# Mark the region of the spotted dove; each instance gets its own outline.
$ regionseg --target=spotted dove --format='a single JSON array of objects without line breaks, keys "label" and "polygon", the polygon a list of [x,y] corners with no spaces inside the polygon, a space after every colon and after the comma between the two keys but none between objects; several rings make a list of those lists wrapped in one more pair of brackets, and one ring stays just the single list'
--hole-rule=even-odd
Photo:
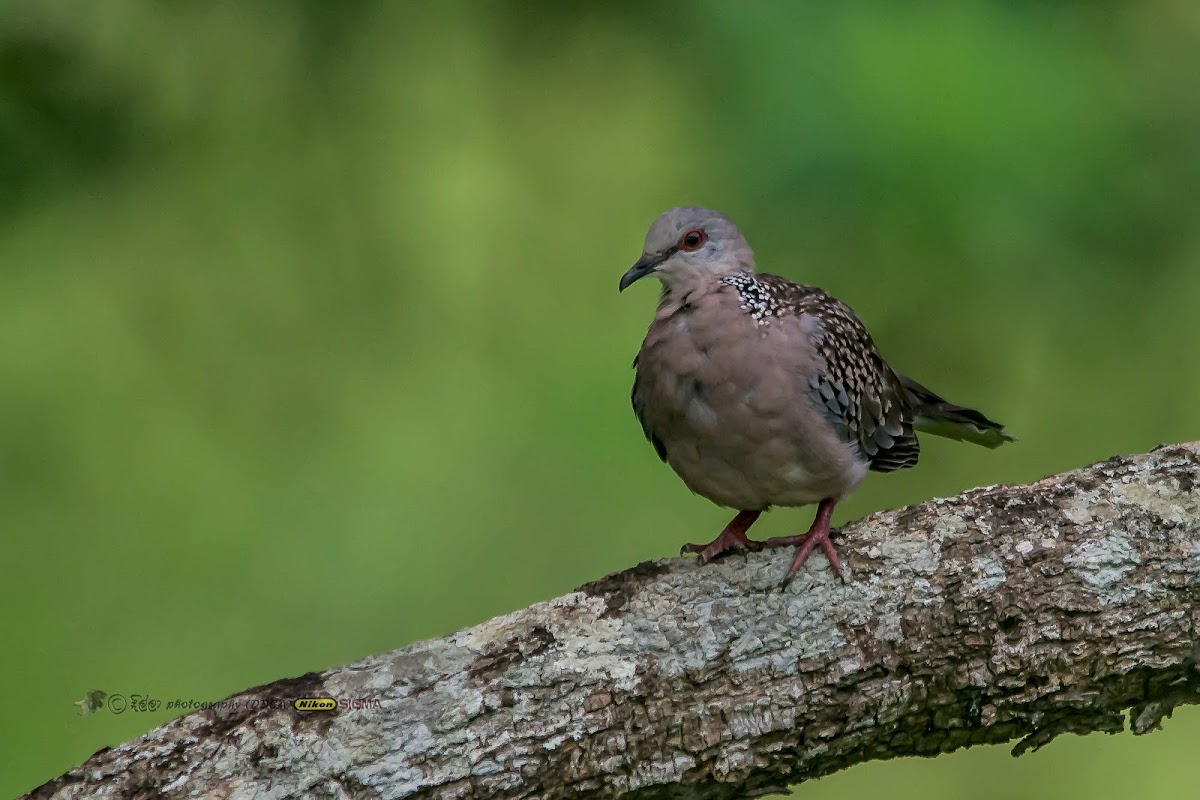
[{"label": "spotted dove", "polygon": [[[649,274],[663,283],[657,310],[634,364],[633,409],[649,442],[692,491],[739,513],[714,540],[705,545],[685,544],[680,552],[698,553],[701,564],[726,553],[782,546],[797,546],[783,585],[794,578],[815,546],[820,546],[838,576],[843,574],[841,561],[829,538],[831,516],[836,504],[856,488],[869,470],[884,472],[915,466],[919,457],[917,430],[994,448],[1013,438],[980,412],[950,403],[888,366],[853,310],[820,289],[756,271],[753,252],[735,224],[723,214],[705,208],[683,207],[667,211],[654,222],[646,236],[643,255],[620,279],[620,291]],[[819,503],[815,520],[807,533],[758,541],[747,538],[746,531],[769,506],[801,506]]]}]

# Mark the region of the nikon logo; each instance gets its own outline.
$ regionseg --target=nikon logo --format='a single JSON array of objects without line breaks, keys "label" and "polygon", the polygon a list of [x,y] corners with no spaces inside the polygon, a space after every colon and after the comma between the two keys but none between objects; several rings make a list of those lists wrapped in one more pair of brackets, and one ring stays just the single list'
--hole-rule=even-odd
[{"label": "nikon logo", "polygon": [[294,706],[297,711],[328,711],[336,709],[337,705],[336,699],[332,698],[299,698],[294,701]]}]

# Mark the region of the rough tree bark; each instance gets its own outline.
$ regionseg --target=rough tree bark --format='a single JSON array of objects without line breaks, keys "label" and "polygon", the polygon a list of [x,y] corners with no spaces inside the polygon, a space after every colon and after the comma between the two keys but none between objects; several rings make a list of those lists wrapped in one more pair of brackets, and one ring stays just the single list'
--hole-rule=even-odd
[{"label": "rough tree bark", "polygon": [[[234,695],[226,706],[187,714],[117,749],[105,749],[29,797],[183,797],[658,798],[725,798],[762,794],[870,759],[947,752],[964,746],[1022,738],[1014,752],[1040,747],[1059,734],[1122,730],[1126,708],[1135,734],[1153,730],[1176,705],[1200,701],[1200,442],[1111,460],[1025,486],[988,487],[867,518],[842,529],[839,548],[852,571],[848,583],[835,581],[825,561],[816,557],[786,592],[776,588],[791,552],[758,553],[701,567],[688,558],[649,562],[476,627],[324,672],[283,680]],[[299,713],[291,705],[295,697],[378,698],[380,707]]]}]

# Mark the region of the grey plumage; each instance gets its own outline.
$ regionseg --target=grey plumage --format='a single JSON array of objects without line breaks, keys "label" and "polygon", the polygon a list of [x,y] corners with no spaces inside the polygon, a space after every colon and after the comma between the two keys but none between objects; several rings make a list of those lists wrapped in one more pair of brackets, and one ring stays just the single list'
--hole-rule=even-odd
[{"label": "grey plumage", "polygon": [[[642,257],[621,279],[621,289],[651,273],[664,284],[657,310],[636,360],[631,404],[648,440],[692,490],[719,504],[754,513],[773,505],[796,506],[823,501],[824,537],[834,502],[852,492],[869,469],[883,472],[914,466],[919,456],[918,430],[994,447],[1012,438],[980,412],[952,404],[895,371],[883,359],[861,321],[848,306],[819,289],[755,271],[753,253],[736,226],[724,214],[688,206],[666,212],[650,227]],[[702,558],[759,545],[743,536],[756,514],[731,527],[702,551]],[[815,536],[836,566],[831,544]]]}]

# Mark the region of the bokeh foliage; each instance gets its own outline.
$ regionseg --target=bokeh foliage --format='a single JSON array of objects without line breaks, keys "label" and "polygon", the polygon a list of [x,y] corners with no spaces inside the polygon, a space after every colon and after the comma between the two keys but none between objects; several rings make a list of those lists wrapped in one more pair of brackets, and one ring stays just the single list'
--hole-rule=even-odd
[{"label": "bokeh foliage", "polygon": [[[715,533],[727,515],[695,497],[650,453],[628,408],[629,364],[654,304],[649,284],[618,297],[615,286],[656,213],[683,202],[714,205],[738,219],[766,269],[827,288],[859,310],[892,362],[935,389],[1005,421],[1021,442],[996,452],[927,440],[920,469],[869,479],[838,519],[989,483],[1029,480],[1120,452],[1198,438],[1200,279],[1200,7],[1188,0],[1117,3],[799,4],[329,3],[33,2],[0,3],[0,582],[3,617],[0,796],[21,791],[172,716],[168,713],[78,716],[72,704],[91,689],[203,700],[451,631]],[[1014,763],[1000,747],[862,767],[803,787],[806,797],[950,798],[1183,796],[1190,792],[1200,715],[1186,708],[1156,736],[1070,739]],[[781,534],[808,525],[808,512],[777,511],[759,533]]]}]

